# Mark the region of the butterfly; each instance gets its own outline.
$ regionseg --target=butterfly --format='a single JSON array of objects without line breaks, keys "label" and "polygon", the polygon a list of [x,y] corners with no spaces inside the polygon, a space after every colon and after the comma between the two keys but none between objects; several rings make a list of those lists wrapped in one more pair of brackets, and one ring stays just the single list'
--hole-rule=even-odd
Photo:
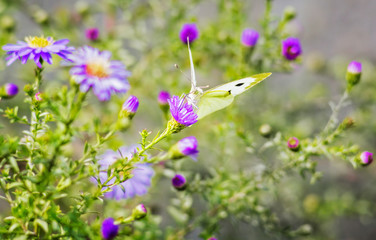
[{"label": "butterfly", "polygon": [[212,113],[222,109],[230,105],[233,101],[236,96],[246,91],[252,87],[259,83],[271,75],[273,73],[264,73],[258,74],[245,78],[239,80],[235,80],[225,84],[217,86],[204,92],[200,87],[197,87],[197,85],[191,51],[188,39],[188,48],[190,60],[191,76],[191,88],[190,92],[186,97],[187,102],[193,106],[195,106],[197,109],[198,120]]}]

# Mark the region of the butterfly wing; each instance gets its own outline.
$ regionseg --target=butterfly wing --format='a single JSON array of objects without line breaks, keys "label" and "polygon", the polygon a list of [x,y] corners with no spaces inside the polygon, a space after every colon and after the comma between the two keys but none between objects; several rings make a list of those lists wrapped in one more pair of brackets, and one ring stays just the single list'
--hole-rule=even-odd
[{"label": "butterfly wing", "polygon": [[203,94],[199,100],[198,107],[197,116],[198,114],[198,120],[214,112],[224,108],[231,104],[236,96],[244,92],[257,84],[265,79],[271,75],[271,73],[262,73],[260,74],[254,75],[250,77],[234,81],[218,86],[203,93]]}]

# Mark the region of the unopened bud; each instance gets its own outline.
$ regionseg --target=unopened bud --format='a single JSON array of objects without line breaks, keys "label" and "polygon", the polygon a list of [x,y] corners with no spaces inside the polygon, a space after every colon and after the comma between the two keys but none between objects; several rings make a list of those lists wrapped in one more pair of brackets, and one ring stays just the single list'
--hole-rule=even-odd
[{"label": "unopened bud", "polygon": [[294,137],[290,137],[287,142],[287,145],[290,150],[294,151],[298,151],[300,147],[300,144],[298,138]]},{"label": "unopened bud", "polygon": [[362,69],[362,64],[359,62],[353,61],[348,65],[347,69],[346,78],[348,84],[348,88],[350,89],[354,86],[359,83],[361,77]]},{"label": "unopened bud", "polygon": [[259,129],[259,133],[264,137],[269,138],[272,133],[272,127],[268,124],[264,124],[262,125],[261,125]]},{"label": "unopened bud", "polygon": [[172,184],[174,188],[180,191],[185,189],[187,185],[187,183],[186,179],[183,175],[177,174],[172,178]]},{"label": "unopened bud", "polygon": [[143,218],[147,215],[147,210],[144,205],[145,204],[140,204],[138,205],[134,208],[132,212],[132,216],[134,220],[139,220]]},{"label": "unopened bud", "polygon": [[0,88],[0,97],[8,99],[14,97],[18,92],[18,86],[16,84],[12,83],[8,83],[6,84]]}]

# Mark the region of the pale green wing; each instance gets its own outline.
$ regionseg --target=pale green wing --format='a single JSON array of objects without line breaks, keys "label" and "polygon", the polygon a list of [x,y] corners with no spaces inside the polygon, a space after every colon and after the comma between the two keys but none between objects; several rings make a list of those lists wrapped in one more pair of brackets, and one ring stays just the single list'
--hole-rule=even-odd
[{"label": "pale green wing", "polygon": [[262,73],[260,74],[254,75],[250,77],[234,81],[218,86],[203,93],[203,94],[199,100],[198,107],[197,116],[198,114],[198,120],[214,112],[224,108],[231,104],[236,96],[244,92],[262,81],[271,75],[271,73]]},{"label": "pale green wing", "polygon": [[228,91],[219,90],[217,91],[208,91],[203,94],[199,100],[198,107],[197,116],[198,114],[198,119],[200,119],[214,112],[226,107],[232,103],[234,99],[234,96],[229,93]]}]

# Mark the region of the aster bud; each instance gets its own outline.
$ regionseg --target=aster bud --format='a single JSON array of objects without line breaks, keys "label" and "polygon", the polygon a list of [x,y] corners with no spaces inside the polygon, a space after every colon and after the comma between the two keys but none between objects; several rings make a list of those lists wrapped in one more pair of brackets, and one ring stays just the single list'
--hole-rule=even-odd
[{"label": "aster bud", "polygon": [[197,24],[192,23],[188,23],[183,25],[181,30],[180,33],[180,39],[183,43],[187,44],[189,38],[189,43],[191,43],[195,41],[198,37],[199,35],[199,31],[196,25]]},{"label": "aster bud", "polygon": [[262,135],[262,136],[267,138],[271,136],[272,132],[272,127],[268,124],[264,124],[260,126],[259,131],[260,135]]},{"label": "aster bud", "polygon": [[12,83],[8,83],[4,85],[0,88],[0,97],[8,99],[14,97],[18,92],[18,86],[16,84]]},{"label": "aster bud", "polygon": [[287,142],[287,145],[290,150],[294,151],[298,151],[300,147],[300,144],[298,138],[294,137],[290,137]]},{"label": "aster bud", "polygon": [[366,166],[370,165],[373,161],[373,153],[366,151],[365,151],[361,153],[359,157],[360,163],[362,166]]},{"label": "aster bud", "polygon": [[282,41],[282,54],[286,59],[290,61],[294,60],[301,55],[302,51],[299,39],[297,38],[290,37]]},{"label": "aster bud", "polygon": [[259,37],[259,33],[255,30],[247,28],[243,30],[241,37],[241,42],[244,46],[249,47],[254,47],[257,43]]},{"label": "aster bud", "polygon": [[167,91],[160,91],[159,95],[158,96],[158,102],[163,111],[164,109],[168,110],[169,108],[168,98],[169,100],[171,97],[170,93]]},{"label": "aster bud", "polygon": [[120,118],[127,118],[132,119],[136,113],[138,109],[139,103],[138,98],[132,95],[124,102],[124,103],[120,112],[119,115]]},{"label": "aster bud", "polygon": [[185,190],[186,186],[187,186],[187,182],[185,177],[183,175],[177,174],[172,178],[172,184],[174,188],[180,191]]},{"label": "aster bud", "polygon": [[359,62],[353,61],[348,65],[347,69],[346,78],[348,86],[348,89],[350,89],[358,83],[359,83],[361,76],[362,68],[362,64]]},{"label": "aster bud", "polygon": [[290,21],[294,19],[296,16],[296,11],[294,7],[290,6],[289,6],[285,8],[284,11],[284,16],[283,16],[286,21]]},{"label": "aster bud", "polygon": [[111,240],[115,238],[118,234],[119,230],[119,226],[114,223],[115,222],[113,218],[107,218],[102,222],[102,226],[101,229],[102,235],[105,240]]},{"label": "aster bud", "polygon": [[347,129],[353,127],[355,123],[355,121],[350,117],[346,117],[341,124],[341,126],[343,129]]},{"label": "aster bud", "polygon": [[147,210],[144,205],[145,204],[140,204],[138,205],[134,208],[132,212],[132,216],[134,220],[139,220],[143,218],[147,215]]},{"label": "aster bud", "polygon": [[206,240],[217,240],[217,238],[213,237],[211,237]]},{"label": "aster bud", "polygon": [[194,136],[190,136],[182,139],[179,141],[169,149],[168,153],[168,157],[171,159],[175,160],[180,159],[187,156],[191,157],[192,159],[196,161],[197,160],[197,156],[199,152],[197,149],[198,144],[197,140]]},{"label": "aster bud", "polygon": [[41,102],[43,100],[42,93],[39,92],[35,94],[35,100],[39,102]]},{"label": "aster bud", "polygon": [[95,41],[98,40],[99,36],[99,32],[98,28],[88,28],[87,30],[86,28],[85,34],[86,38],[91,41]]}]

